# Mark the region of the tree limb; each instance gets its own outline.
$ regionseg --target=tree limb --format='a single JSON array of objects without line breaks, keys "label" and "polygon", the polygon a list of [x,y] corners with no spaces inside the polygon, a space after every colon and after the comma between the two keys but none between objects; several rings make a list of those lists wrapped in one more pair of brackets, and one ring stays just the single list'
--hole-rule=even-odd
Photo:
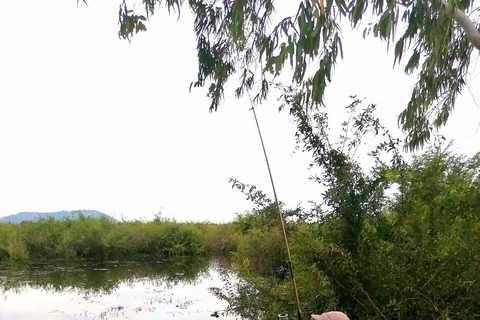
[{"label": "tree limb", "polygon": [[[453,18],[464,30],[469,41],[480,51],[480,33],[477,29],[473,23],[463,11],[457,8],[453,8]],[[448,7],[448,2],[445,0],[441,0],[441,3],[446,7]]]}]

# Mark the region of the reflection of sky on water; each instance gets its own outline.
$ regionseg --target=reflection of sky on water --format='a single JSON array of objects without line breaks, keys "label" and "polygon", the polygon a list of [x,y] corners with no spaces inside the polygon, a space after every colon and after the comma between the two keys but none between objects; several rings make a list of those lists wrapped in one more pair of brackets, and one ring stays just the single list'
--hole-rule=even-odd
[{"label": "reflection of sky on water", "polygon": [[[18,290],[13,289],[2,292],[2,298],[0,302],[0,319],[4,320],[49,319],[55,320],[72,319],[160,319],[193,320],[216,319],[211,317],[212,312],[222,310],[227,307],[227,302],[216,299],[207,288],[221,285],[220,270],[212,266],[207,273],[202,274],[196,281],[178,281],[174,284],[168,282],[152,281],[148,277],[119,282],[115,289],[108,292],[101,292],[69,287],[65,287],[63,291],[53,290],[31,286],[27,282]],[[223,317],[219,319],[235,319],[235,317]]]}]

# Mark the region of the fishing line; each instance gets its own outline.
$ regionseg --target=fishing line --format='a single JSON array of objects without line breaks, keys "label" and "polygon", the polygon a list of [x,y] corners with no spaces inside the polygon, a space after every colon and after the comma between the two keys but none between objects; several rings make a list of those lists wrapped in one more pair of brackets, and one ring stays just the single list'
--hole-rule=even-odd
[{"label": "fishing line", "polygon": [[297,311],[298,315],[298,319],[301,320],[301,310],[298,292],[294,276],[291,257],[290,252],[289,244],[285,228],[285,224],[277,196],[275,187],[269,163],[264,143],[255,110],[249,91],[247,90],[248,95],[255,120],[263,150],[266,162],[271,183],[273,191],[275,202],[278,212],[282,231],[285,242],[288,260],[288,264],[292,280],[292,284],[295,295]]}]

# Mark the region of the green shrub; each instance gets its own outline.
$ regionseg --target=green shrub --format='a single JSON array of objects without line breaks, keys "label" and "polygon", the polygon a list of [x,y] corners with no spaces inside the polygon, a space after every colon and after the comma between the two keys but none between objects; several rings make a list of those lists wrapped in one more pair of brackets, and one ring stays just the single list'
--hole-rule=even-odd
[{"label": "green shrub", "polygon": [[263,229],[254,228],[239,238],[237,250],[233,255],[233,260],[236,264],[241,265],[245,259],[248,259],[250,268],[261,275],[281,276],[279,275],[285,275],[287,258],[283,236],[281,234],[279,228]]},{"label": "green shrub", "polygon": [[237,250],[237,247],[239,236],[236,231],[236,226],[232,223],[212,224],[214,223],[197,223],[196,225],[202,233],[206,247],[206,249],[209,254],[222,255],[229,255],[233,252]]},{"label": "green shrub", "polygon": [[0,224],[0,263],[8,262],[12,261],[17,262],[22,262],[27,260],[29,256],[23,240],[21,230],[20,230],[22,226],[9,223],[7,224]]}]

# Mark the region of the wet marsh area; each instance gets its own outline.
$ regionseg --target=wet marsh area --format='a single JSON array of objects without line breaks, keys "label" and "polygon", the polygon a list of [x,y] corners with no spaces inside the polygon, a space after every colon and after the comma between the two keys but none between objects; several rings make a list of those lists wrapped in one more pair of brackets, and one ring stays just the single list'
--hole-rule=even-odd
[{"label": "wet marsh area", "polygon": [[234,320],[234,316],[223,316],[221,311],[227,307],[227,302],[217,299],[208,288],[222,286],[222,279],[234,276],[228,268],[217,259],[195,258],[172,258],[161,260],[138,259],[130,261],[102,261],[86,260],[71,262],[37,262],[24,265],[13,265],[0,268],[0,318],[4,320],[49,319],[57,320],[72,319],[157,319],[196,320],[213,319],[212,314],[216,313],[221,319]]}]

